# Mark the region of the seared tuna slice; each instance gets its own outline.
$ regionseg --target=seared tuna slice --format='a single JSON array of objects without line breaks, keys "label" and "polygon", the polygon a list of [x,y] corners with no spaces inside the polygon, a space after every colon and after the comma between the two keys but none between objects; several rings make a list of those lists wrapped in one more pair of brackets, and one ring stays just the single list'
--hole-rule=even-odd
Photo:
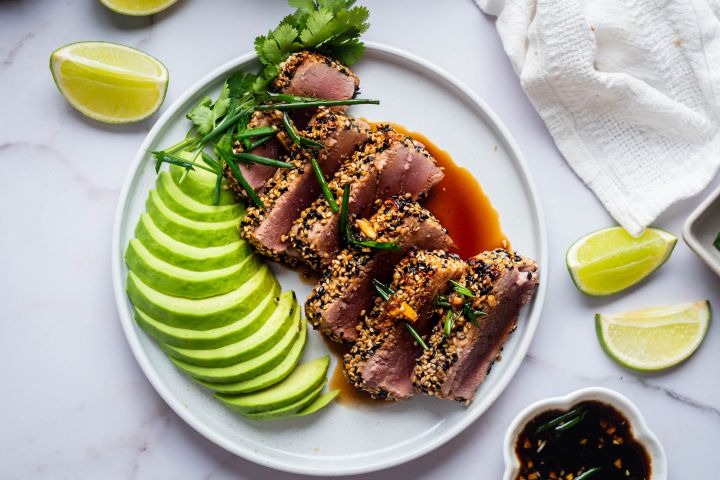
[{"label": "seared tuna slice", "polygon": [[[307,157],[308,153],[298,152],[291,162],[297,168],[291,169],[279,169],[269,182],[261,198],[266,208],[265,210],[256,206],[250,207],[241,225],[241,235],[254,245],[259,252],[274,259],[293,265],[297,264],[297,257],[293,249],[288,249],[289,244],[287,234],[300,213],[321,195],[321,188]],[[369,128],[366,123],[327,109],[320,109],[306,129],[305,136],[326,146],[319,150],[316,156],[320,169],[326,177],[331,177],[352,154],[358,146],[364,142],[369,134]]]},{"label": "seared tuna slice", "polygon": [[[344,164],[329,184],[330,190],[337,198],[342,198],[344,185],[349,185],[350,191],[348,213],[363,218],[372,215],[375,199],[384,200],[394,195],[411,194],[413,201],[421,198],[442,179],[444,174],[422,144],[396,132],[386,125],[382,125],[371,136],[362,149],[357,151],[350,162]],[[339,253],[339,224],[340,214],[332,211],[325,198],[318,198],[297,220],[290,233],[291,242],[302,258],[309,266],[317,270],[327,267]]]},{"label": "seared tuna slice", "polygon": [[[474,323],[465,309],[454,309],[451,314],[452,326],[449,336],[444,333],[444,320],[436,325],[431,336],[428,350],[424,352],[415,368],[413,380],[415,388],[431,395],[468,403],[473,400],[477,388],[485,378],[494,362],[498,357],[507,338],[516,327],[519,311],[531,298],[537,286],[537,263],[501,248],[490,252],[485,252],[468,260],[468,267],[460,282],[474,293],[474,298],[453,294],[469,303],[467,310],[482,311],[486,316],[476,316]],[[443,311],[443,319],[448,311]]]},{"label": "seared tuna slice", "polygon": [[279,74],[274,84],[275,90],[294,95],[324,99],[341,100],[352,99],[359,87],[359,79],[349,68],[330,58],[317,53],[304,51],[293,54],[281,65]]},{"label": "seared tuna slice", "polygon": [[375,278],[384,283],[389,281],[394,267],[407,252],[417,249],[432,250],[448,250],[454,245],[446,230],[431,213],[424,209],[408,196],[385,201],[379,210],[369,221],[369,228],[375,231],[377,242],[395,242],[397,249],[377,250],[364,249],[360,251],[350,247],[342,251],[333,261],[308,299],[305,306],[306,315],[313,326],[337,341],[355,341],[358,336],[357,327],[365,314],[372,308],[377,293],[372,283]]},{"label": "seared tuna slice", "polygon": [[439,293],[446,293],[450,287],[449,280],[458,280],[465,270],[466,264],[458,256],[441,251],[418,251],[409,253],[395,268],[391,288],[395,291],[387,301],[377,298],[373,309],[360,326],[358,340],[344,359],[344,364],[346,375],[351,384],[368,392],[373,397],[399,400],[408,398],[414,394],[412,379],[415,366],[423,351],[406,326],[406,320],[423,339],[432,331],[435,310],[434,301]]},{"label": "seared tuna slice", "polygon": [[[238,168],[253,189],[257,192],[262,192],[267,182],[276,171],[275,167],[257,164],[248,164],[238,161]],[[249,151],[250,154],[278,160],[282,156],[286,155],[289,149],[285,144],[284,134],[281,130],[276,137]],[[277,110],[255,111],[248,124],[247,128],[257,128],[275,125],[278,129],[282,128],[281,119],[283,114]],[[232,190],[240,196],[247,198],[245,191],[238,182],[229,166],[224,165],[224,174]],[[241,143],[237,141],[233,147],[233,152],[238,153],[243,151]]]}]

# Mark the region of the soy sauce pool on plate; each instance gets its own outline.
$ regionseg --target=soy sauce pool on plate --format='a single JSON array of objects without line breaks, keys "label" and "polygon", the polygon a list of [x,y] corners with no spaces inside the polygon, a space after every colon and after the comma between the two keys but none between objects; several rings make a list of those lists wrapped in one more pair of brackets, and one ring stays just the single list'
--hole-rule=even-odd
[{"label": "soy sauce pool on plate", "polygon": [[528,422],[518,437],[515,448],[521,467],[516,480],[543,480],[547,479],[568,480],[651,480],[651,466],[648,454],[644,447],[634,439],[629,421],[612,406],[597,401],[587,401],[576,404],[567,411],[551,410],[541,413]]}]

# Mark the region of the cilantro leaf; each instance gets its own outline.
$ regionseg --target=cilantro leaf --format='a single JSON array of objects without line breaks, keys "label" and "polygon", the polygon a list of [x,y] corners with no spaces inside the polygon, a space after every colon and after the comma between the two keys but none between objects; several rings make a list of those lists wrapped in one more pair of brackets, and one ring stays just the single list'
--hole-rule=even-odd
[{"label": "cilantro leaf", "polygon": [[267,65],[279,64],[287,58],[297,46],[295,41],[298,36],[298,31],[292,25],[286,24],[282,24],[267,36],[260,47],[262,61]]},{"label": "cilantro leaf", "polygon": [[227,82],[223,86],[223,87],[217,99],[213,105],[212,111],[213,127],[214,127],[218,120],[226,114],[230,102],[229,93],[229,88]]},{"label": "cilantro leaf", "polygon": [[295,8],[299,11],[307,14],[311,13],[317,9],[316,3],[312,0],[288,0],[288,6]]},{"label": "cilantro leaf", "polygon": [[321,9],[311,13],[308,17],[306,27],[300,34],[300,38],[304,46],[308,48],[317,47],[329,39],[333,35],[335,26],[335,18],[332,12],[326,9]]},{"label": "cilantro leaf", "polygon": [[212,104],[212,100],[206,96],[199,101],[187,114],[186,117],[196,126],[198,131],[202,134],[207,134],[214,126],[213,112],[211,108]]},{"label": "cilantro leaf", "polygon": [[365,48],[364,44],[357,39],[353,38],[341,44],[333,45],[333,53],[336,59],[347,65],[351,65],[358,61],[363,55]]}]

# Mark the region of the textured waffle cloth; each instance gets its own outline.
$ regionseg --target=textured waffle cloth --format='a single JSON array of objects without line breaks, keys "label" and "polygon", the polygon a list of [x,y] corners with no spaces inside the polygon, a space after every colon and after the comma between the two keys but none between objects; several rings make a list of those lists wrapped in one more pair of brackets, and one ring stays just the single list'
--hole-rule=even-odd
[{"label": "textured waffle cloth", "polygon": [[638,235],[668,207],[679,200],[696,194],[710,182],[720,163],[720,111],[718,103],[720,85],[720,0],[475,0],[485,13],[497,17],[496,25],[503,44],[525,91],[546,124],[559,149],[577,174],[595,194],[614,218],[633,235]]}]

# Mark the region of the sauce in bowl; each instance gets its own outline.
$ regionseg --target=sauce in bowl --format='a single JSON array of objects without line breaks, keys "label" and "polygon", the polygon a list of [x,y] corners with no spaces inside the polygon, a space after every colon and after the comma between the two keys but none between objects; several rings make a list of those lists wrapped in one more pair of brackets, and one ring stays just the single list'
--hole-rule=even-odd
[{"label": "sauce in bowl", "polygon": [[515,452],[521,464],[516,480],[544,480],[548,479],[567,480],[649,480],[651,476],[651,462],[646,449],[634,439],[629,421],[625,416],[613,407],[604,403],[593,401],[585,401],[575,405],[567,411],[549,410],[538,415],[527,423],[518,437],[515,447]]}]

